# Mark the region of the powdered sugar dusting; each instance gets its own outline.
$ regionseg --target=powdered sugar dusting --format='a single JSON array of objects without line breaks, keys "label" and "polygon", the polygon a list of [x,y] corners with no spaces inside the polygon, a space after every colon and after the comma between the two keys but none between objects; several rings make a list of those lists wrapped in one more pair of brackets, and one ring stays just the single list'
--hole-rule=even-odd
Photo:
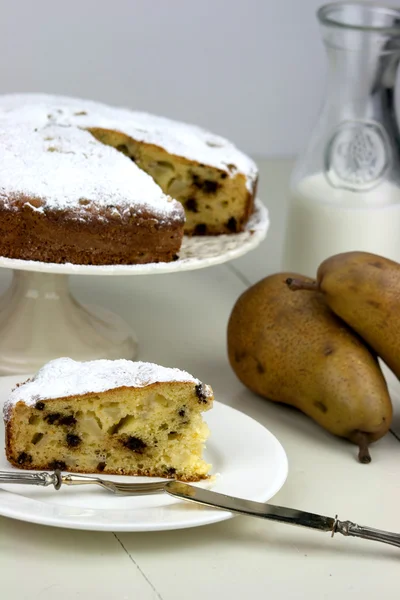
[{"label": "powdered sugar dusting", "polygon": [[[0,111],[7,120],[19,121],[23,119],[44,124],[44,119],[56,124],[69,125],[85,128],[98,127],[122,132],[136,140],[162,147],[171,154],[184,157],[212,167],[219,168],[230,176],[240,173],[245,176],[247,188],[253,193],[258,171],[256,163],[225,138],[211,133],[197,126],[142,112],[108,106],[104,104],[82,99],[42,94],[17,94],[0,96]],[[20,110],[27,106],[27,111]]]},{"label": "powdered sugar dusting", "polygon": [[[45,401],[50,399],[81,395],[88,393],[99,393],[121,387],[135,387],[142,388],[158,382],[188,382],[198,385],[202,383],[185,371],[175,368],[164,367],[156,364],[139,361],[135,362],[124,359],[110,360],[101,359],[92,361],[79,362],[67,357],[62,357],[51,361],[44,365],[31,380],[14,389],[9,396],[4,405],[4,419],[8,418],[12,408],[17,402],[22,401],[31,406],[40,400]],[[212,397],[212,391],[210,386],[204,385],[203,390],[207,397]]]},{"label": "powdered sugar dusting", "polygon": [[87,219],[95,212],[106,213],[108,218],[140,217],[143,212],[150,212],[162,222],[174,220],[184,221],[184,211],[180,203],[165,195],[151,177],[141,170],[128,158],[113,148],[96,141],[90,133],[75,127],[69,127],[40,122],[39,116],[31,122],[27,114],[29,110],[21,109],[20,121],[16,123],[0,118],[0,203],[12,210],[16,200],[23,199],[34,210],[42,211],[49,209],[62,211],[73,208],[68,214],[70,218]]}]

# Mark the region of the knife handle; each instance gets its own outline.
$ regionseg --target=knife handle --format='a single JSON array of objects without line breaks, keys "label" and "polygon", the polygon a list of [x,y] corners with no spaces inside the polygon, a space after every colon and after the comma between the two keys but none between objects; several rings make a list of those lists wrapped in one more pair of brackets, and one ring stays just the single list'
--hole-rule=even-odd
[{"label": "knife handle", "polygon": [[400,534],[394,533],[359,525],[350,521],[342,521],[336,520],[335,526],[332,533],[332,537],[336,532],[346,536],[356,537],[368,540],[380,542],[392,545],[400,548]]},{"label": "knife handle", "polygon": [[36,473],[2,472],[0,474],[0,484],[5,483],[14,483],[28,485],[35,485],[45,487],[52,485],[58,490],[61,486],[62,483],[60,473],[56,471],[55,473],[40,472]]}]

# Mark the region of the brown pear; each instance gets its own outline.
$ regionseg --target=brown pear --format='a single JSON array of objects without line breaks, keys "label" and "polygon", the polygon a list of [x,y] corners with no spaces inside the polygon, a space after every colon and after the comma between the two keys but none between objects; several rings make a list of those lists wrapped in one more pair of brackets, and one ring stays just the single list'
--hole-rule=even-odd
[{"label": "brown pear", "polygon": [[357,332],[394,373],[400,379],[400,264],[378,255],[364,252],[349,252],[335,255],[322,262],[318,269],[316,281],[310,283],[302,278],[295,278],[287,283],[291,289],[316,289],[322,292],[331,310],[345,321],[353,330]]},{"label": "brown pear", "polygon": [[[332,434],[346,438],[359,446],[359,462],[370,462],[368,444],[381,438],[388,432],[392,419],[392,407],[386,383],[376,358],[353,331],[329,309],[322,293],[315,291],[294,294],[285,284],[286,279],[299,279],[299,274],[279,273],[267,277],[245,291],[238,299],[232,310],[227,326],[227,346],[230,365],[241,382],[252,391],[272,401],[289,404],[297,408]],[[312,279],[300,278],[311,285]]]}]

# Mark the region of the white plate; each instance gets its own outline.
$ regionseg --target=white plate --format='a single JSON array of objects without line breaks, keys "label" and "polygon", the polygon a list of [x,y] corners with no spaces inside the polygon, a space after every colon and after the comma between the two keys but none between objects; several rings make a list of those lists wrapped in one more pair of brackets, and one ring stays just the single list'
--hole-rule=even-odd
[{"label": "white plate", "polygon": [[[98,488],[62,488],[58,492],[51,488],[39,488],[23,485],[10,485],[2,484],[0,488],[0,515],[34,523],[67,528],[103,531],[150,531],[176,529],[205,525],[232,518],[232,513],[190,503],[173,498],[165,494],[134,497],[116,497]],[[214,481],[196,484],[225,494],[257,501],[267,501],[275,495],[285,482],[288,470],[287,456],[279,441],[265,428],[253,419],[234,409],[215,401],[214,406],[205,416],[211,430],[211,435],[207,444],[206,459],[213,464]],[[14,377],[5,377],[0,380],[0,411],[6,395],[15,381]],[[146,478],[106,476],[110,479],[136,482],[150,480]],[[3,451],[0,456],[0,470],[12,470]],[[4,428],[0,427],[0,445],[4,448]]]}]

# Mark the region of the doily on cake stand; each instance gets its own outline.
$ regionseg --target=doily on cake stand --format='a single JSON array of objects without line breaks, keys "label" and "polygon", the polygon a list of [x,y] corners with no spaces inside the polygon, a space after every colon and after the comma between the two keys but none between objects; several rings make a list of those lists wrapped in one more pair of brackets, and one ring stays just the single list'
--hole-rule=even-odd
[{"label": "doily on cake stand", "polygon": [[69,290],[69,275],[125,276],[164,273],[199,269],[223,263],[245,254],[258,246],[266,236],[269,226],[268,211],[260,200],[256,200],[254,212],[244,232],[231,235],[184,238],[178,260],[170,263],[155,263],[140,265],[116,265],[94,266],[46,263],[12,259],[0,257],[0,267],[14,270],[10,287],[0,298],[0,375],[14,375],[34,372],[49,360],[61,356],[69,356],[77,360],[88,360],[98,358],[138,358],[138,343],[135,335],[127,323],[118,316],[100,307],[79,304]]}]

